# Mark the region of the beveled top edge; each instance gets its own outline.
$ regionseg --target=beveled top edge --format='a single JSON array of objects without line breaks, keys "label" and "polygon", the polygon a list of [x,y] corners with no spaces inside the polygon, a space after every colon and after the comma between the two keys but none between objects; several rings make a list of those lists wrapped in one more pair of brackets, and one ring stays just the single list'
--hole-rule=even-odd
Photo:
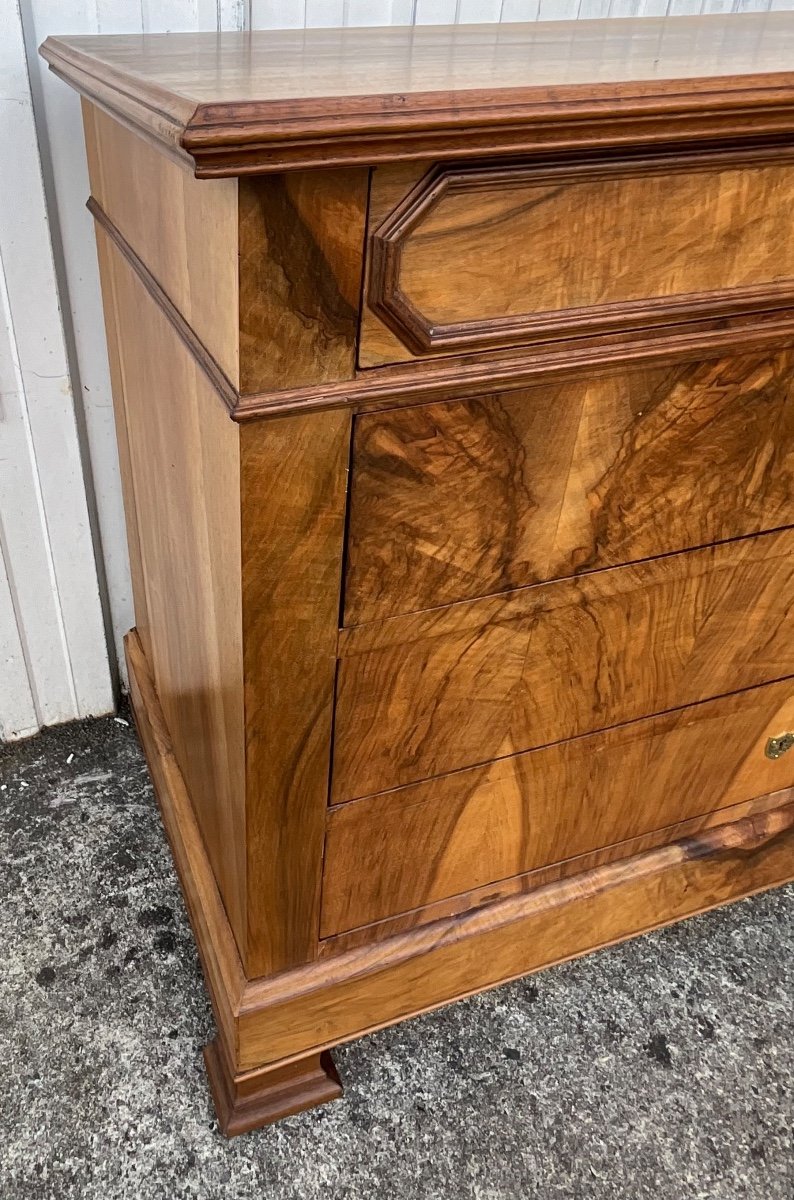
[{"label": "beveled top edge", "polygon": [[[693,106],[717,112],[732,106],[794,104],[794,12],[776,12],[654,18],[629,18],[512,24],[294,30],[223,33],[49,37],[40,50],[53,70],[85,95],[178,156],[192,157],[201,173],[224,174],[323,165],[325,155],[334,164],[413,157],[420,137],[455,129],[455,152],[476,153],[490,128],[501,126],[513,130],[619,103],[625,116],[634,103],[638,112]],[[411,140],[407,149],[396,144],[403,135]]]}]

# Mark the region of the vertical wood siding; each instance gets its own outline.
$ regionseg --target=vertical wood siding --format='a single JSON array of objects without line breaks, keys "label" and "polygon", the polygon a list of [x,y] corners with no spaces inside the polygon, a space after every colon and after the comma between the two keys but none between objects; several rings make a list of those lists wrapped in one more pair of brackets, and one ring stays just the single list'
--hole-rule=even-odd
[{"label": "vertical wood siding", "polygon": [[47,222],[21,22],[16,0],[0,0],[0,117],[2,121],[4,169],[0,173],[0,574],[0,736],[7,739],[32,733],[41,725],[110,710],[113,700],[91,527]]},{"label": "vertical wood siding", "polygon": [[733,11],[738,12],[793,8],[794,0],[251,0],[250,15],[252,28],[294,28],[332,26],[480,23],[597,18],[601,17],[678,15]]},{"label": "vertical wood siding", "polygon": [[34,105],[61,296],[69,344],[73,387],[79,403],[90,470],[88,489],[96,507],[101,566],[107,593],[111,629],[110,654],[121,673],[124,669],[122,638],[134,622],[123,512],[93,224],[85,205],[89,190],[79,98],[73,90],[49,72],[36,50],[48,34],[159,32],[242,28],[247,12],[245,0],[31,0],[25,31],[33,87]]}]

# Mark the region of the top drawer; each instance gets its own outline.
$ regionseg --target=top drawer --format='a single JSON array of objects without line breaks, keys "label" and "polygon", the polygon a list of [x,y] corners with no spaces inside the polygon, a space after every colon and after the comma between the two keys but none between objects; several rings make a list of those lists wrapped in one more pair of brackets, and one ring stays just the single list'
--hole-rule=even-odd
[{"label": "top drawer", "polygon": [[540,342],[562,337],[597,335],[778,307],[794,300],[794,239],[791,232],[791,197],[794,190],[794,165],[779,150],[753,155],[720,153],[583,161],[553,165],[443,166],[424,174],[414,165],[377,168],[372,183],[367,291],[360,346],[360,365],[372,366],[435,353],[459,353]]}]

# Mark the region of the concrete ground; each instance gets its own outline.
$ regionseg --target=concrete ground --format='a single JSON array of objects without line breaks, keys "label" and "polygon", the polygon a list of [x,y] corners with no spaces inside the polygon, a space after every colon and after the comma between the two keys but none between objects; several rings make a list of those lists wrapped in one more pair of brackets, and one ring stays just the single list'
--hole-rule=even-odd
[{"label": "concrete ground", "polygon": [[506,987],[341,1048],[335,1057],[347,1091],[344,1100],[228,1143],[217,1133],[199,1050],[214,1032],[193,943],[142,759],[131,726],[111,718],[54,729],[18,746],[0,747],[0,857],[3,885],[0,909],[0,1198],[79,1200],[212,1198],[447,1200],[451,1198],[567,1200],[793,1200],[794,1186],[792,1142],[794,1042],[794,888],[778,890]]}]

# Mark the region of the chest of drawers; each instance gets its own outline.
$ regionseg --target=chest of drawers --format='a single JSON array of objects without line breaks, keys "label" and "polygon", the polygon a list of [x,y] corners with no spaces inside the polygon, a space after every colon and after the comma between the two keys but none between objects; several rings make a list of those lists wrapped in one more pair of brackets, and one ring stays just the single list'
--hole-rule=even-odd
[{"label": "chest of drawers", "polygon": [[52,68],[82,93],[137,619],[126,646],[133,706],[200,952],[219,1030],[205,1057],[223,1131],[236,1133],[340,1095],[332,1046],[456,998],[793,878],[794,871],[794,467],[794,15],[781,14],[434,29],[50,39],[42,49]]}]

